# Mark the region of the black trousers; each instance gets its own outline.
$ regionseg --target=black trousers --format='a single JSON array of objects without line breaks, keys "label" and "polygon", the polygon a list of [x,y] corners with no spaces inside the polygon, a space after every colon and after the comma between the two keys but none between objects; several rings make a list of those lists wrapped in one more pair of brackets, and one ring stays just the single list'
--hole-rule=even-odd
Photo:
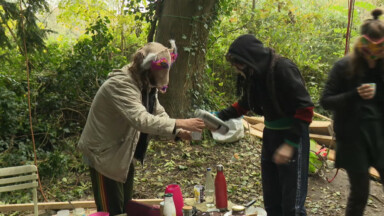
[{"label": "black trousers", "polygon": [[[369,194],[369,187],[370,183],[369,172],[363,172],[347,170],[347,172],[349,179],[350,187],[350,191],[347,204],[345,216],[363,216],[364,211],[366,206]],[[378,171],[380,175],[381,183],[383,183],[384,179],[384,170],[378,170]]]},{"label": "black trousers", "polygon": [[263,135],[262,160],[262,179],[264,203],[268,216],[306,216],[305,202],[307,193],[308,177],[309,151],[310,146],[308,128],[306,128],[302,135],[299,145],[295,150],[294,156],[288,164],[282,165],[278,165],[273,162],[273,155],[277,148],[279,148],[284,141],[286,130],[273,130],[265,128]]},{"label": "black trousers", "polygon": [[89,166],[92,183],[92,187],[94,195],[95,202],[97,207],[97,211],[109,212],[111,216],[120,214],[125,213],[125,209],[128,201],[132,199],[133,194],[134,172],[134,167],[133,163],[131,163],[126,182],[124,183],[118,182],[104,176],[91,167]]}]

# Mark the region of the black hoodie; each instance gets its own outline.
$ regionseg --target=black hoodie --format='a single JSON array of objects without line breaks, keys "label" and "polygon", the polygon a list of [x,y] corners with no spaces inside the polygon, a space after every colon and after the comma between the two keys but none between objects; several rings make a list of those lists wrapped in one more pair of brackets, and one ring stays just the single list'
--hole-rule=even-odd
[{"label": "black hoodie", "polygon": [[307,91],[301,75],[297,67],[293,62],[286,58],[281,57],[275,54],[272,49],[262,46],[264,45],[251,34],[239,36],[231,45],[228,52],[230,56],[238,61],[243,63],[247,66],[244,70],[246,77],[241,87],[243,93],[240,100],[218,114],[219,118],[226,120],[241,116],[251,110],[257,114],[265,116],[265,123],[267,128],[276,129],[283,129],[279,126],[290,128],[285,141],[293,146],[297,146],[304,127],[308,127],[308,124],[312,121],[313,113],[313,104]]}]

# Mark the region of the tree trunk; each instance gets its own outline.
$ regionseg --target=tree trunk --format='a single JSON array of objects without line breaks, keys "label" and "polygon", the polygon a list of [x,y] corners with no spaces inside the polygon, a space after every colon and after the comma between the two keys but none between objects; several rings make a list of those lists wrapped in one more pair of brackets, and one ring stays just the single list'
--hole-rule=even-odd
[{"label": "tree trunk", "polygon": [[166,94],[160,95],[159,99],[169,115],[174,118],[187,117],[192,108],[193,97],[199,94],[197,84],[202,82],[202,74],[204,73],[205,59],[205,51],[208,38],[209,30],[216,15],[217,5],[220,0],[164,0],[161,14],[160,14],[155,41],[159,42],[169,47],[169,39],[175,39],[178,50],[178,58],[176,62],[172,67],[170,73],[170,81],[168,90]]}]

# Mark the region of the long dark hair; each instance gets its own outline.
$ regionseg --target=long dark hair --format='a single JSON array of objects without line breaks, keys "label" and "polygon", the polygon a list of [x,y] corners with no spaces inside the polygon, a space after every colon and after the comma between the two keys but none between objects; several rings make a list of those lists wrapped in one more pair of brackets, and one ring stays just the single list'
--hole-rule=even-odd
[{"label": "long dark hair", "polygon": [[[371,12],[373,19],[369,19],[365,20],[360,29],[360,34],[362,35],[366,35],[370,38],[373,39],[380,39],[384,37],[384,22],[380,20],[379,19],[379,15],[380,17],[383,13],[384,12],[380,9],[376,9]],[[361,76],[364,70],[363,69],[367,64],[365,59],[363,55],[355,44],[353,52],[349,54],[351,60],[350,61],[350,70],[348,70],[348,76],[352,77]],[[384,72],[384,65],[382,69]]]}]

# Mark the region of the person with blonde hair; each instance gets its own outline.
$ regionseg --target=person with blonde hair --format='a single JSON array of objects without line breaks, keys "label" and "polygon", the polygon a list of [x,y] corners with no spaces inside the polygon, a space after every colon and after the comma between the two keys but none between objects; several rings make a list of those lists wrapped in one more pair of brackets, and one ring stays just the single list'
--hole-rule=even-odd
[{"label": "person with blonde hair", "polygon": [[94,196],[98,211],[108,212],[112,215],[124,214],[128,201],[132,199],[134,175],[134,159],[143,163],[148,145],[149,135],[159,135],[171,138],[191,139],[191,131],[201,132],[205,126],[203,121],[197,118],[183,119],[171,119],[158,101],[158,92],[165,93],[168,87],[170,69],[177,57],[175,41],[170,40],[172,48],[168,48],[157,42],[148,43],[135,53],[131,64],[111,72],[108,78],[99,89],[92,103],[85,126],[77,146],[84,155],[84,161],[89,165]]},{"label": "person with blonde hair", "polygon": [[369,194],[369,169],[371,166],[377,169],[380,175],[381,182],[383,182],[384,176],[384,22],[379,19],[383,12],[379,9],[374,9],[371,14],[374,18],[365,20],[361,27],[361,34],[358,38],[354,46],[353,52],[336,62],[329,74],[320,102],[324,108],[333,111],[334,129],[336,136],[337,145],[336,150],[336,167],[345,169],[349,177],[350,189],[345,215],[350,216],[359,216],[363,215]]}]

